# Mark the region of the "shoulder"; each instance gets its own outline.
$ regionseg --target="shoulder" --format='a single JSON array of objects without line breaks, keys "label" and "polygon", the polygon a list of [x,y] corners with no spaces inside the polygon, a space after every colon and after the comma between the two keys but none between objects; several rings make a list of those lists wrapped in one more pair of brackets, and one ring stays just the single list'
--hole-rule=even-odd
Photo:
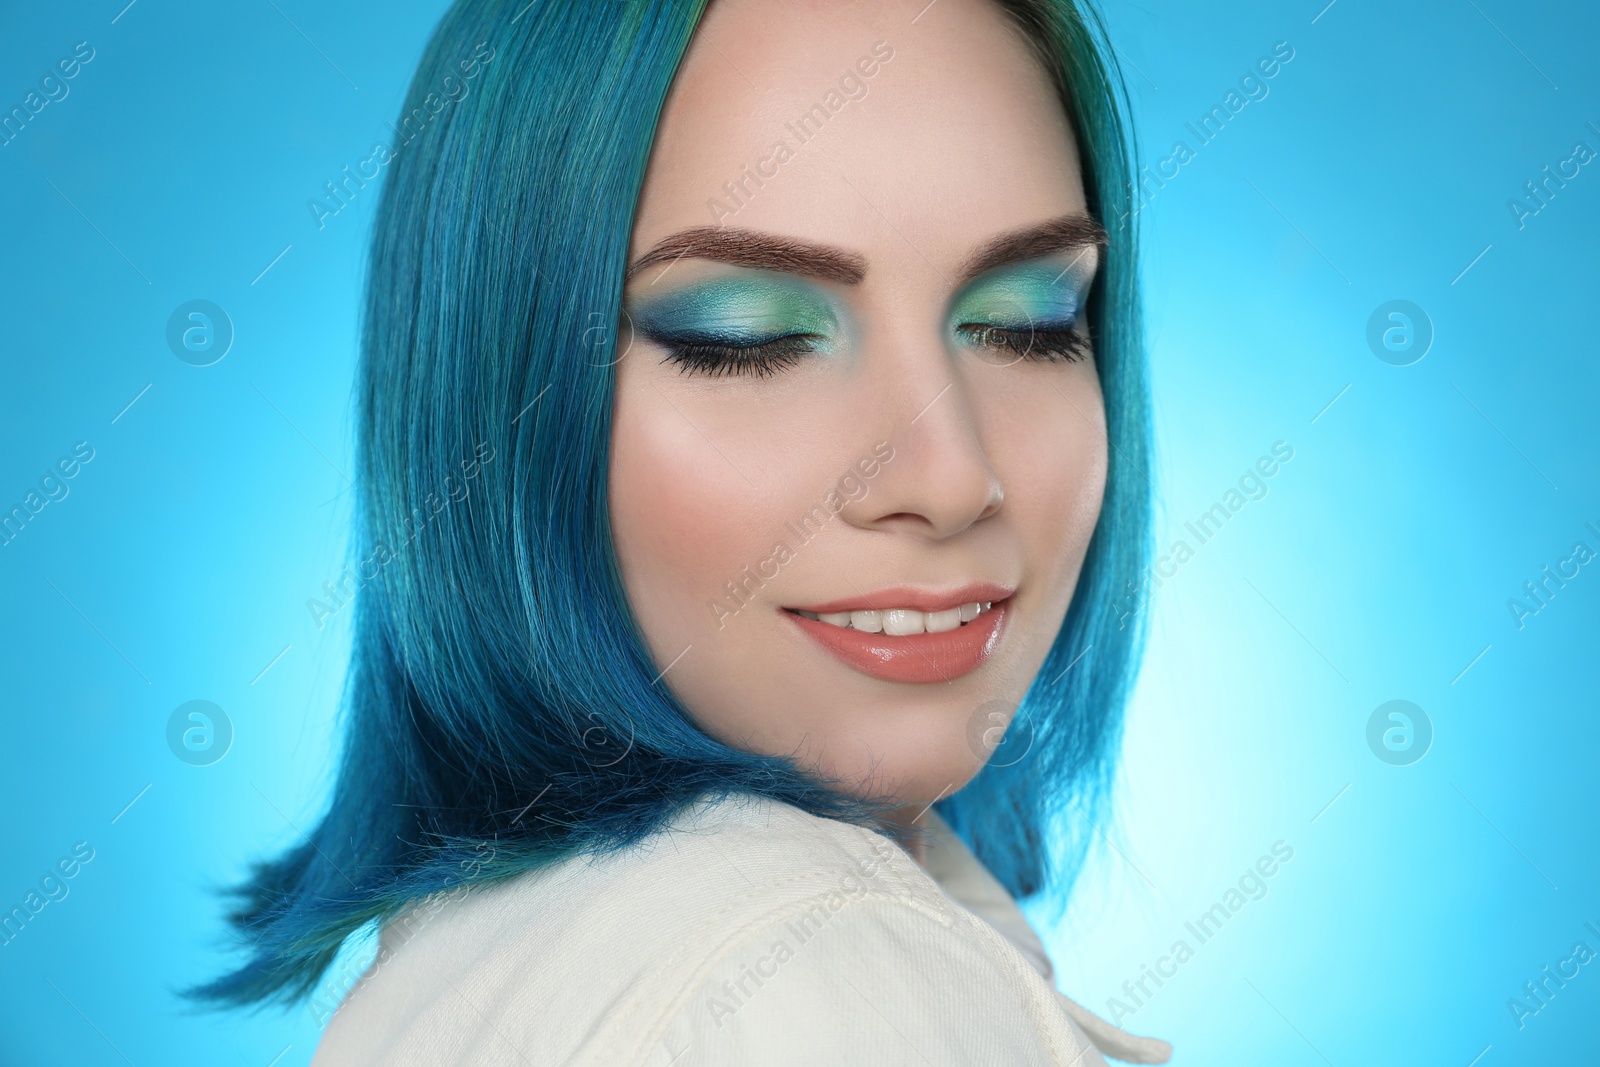
[{"label": "shoulder", "polygon": [[[901,848],[876,833],[767,800],[740,798],[698,805],[657,834],[620,852],[575,859],[445,903],[417,909],[385,929],[379,958],[334,1017],[317,1056],[318,1067],[364,1064],[562,1062],[620,1064],[653,1062],[672,1041],[691,1041],[706,1052],[676,1062],[772,1062],[769,1049],[752,1061],[748,1042],[770,1040],[812,1009],[833,1013],[849,1032],[885,1012],[889,1030],[930,1025],[922,1016],[943,1002],[1000,1022],[990,1003],[997,996],[1020,1013],[1049,990],[989,929],[947,899]],[[849,983],[876,990],[877,1003],[855,997]]]},{"label": "shoulder", "polygon": [[816,906],[752,931],[695,976],[652,1031],[637,1035],[622,1062],[699,1065],[706,1067],[832,1063],[976,1063],[1013,1065],[1098,1064],[1102,1062],[1084,1037],[1066,1020],[1050,988],[1014,950],[981,924],[953,908],[948,915],[894,898],[863,895],[830,913]]}]

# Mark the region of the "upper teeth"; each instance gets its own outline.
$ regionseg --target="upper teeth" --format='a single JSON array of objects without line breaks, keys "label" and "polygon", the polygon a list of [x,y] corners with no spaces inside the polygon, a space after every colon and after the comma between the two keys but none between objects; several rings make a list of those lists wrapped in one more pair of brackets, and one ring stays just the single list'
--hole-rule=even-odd
[{"label": "upper teeth", "polygon": [[912,609],[867,610],[821,614],[804,610],[796,611],[801,616],[843,628],[850,628],[869,633],[885,633],[892,636],[900,636],[951,631],[970,622],[993,606],[993,602],[973,602],[939,612],[924,612]]}]

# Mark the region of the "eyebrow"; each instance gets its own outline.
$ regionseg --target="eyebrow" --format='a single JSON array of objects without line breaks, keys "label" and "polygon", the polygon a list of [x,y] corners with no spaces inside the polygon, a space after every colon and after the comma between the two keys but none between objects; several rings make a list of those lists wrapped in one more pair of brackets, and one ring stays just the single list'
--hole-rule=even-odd
[{"label": "eyebrow", "polygon": [[[866,258],[859,253],[750,230],[708,226],[684,230],[664,238],[632,264],[624,277],[627,281],[649,266],[689,257],[714,260],[738,266],[811,276],[848,285],[858,284],[866,275]],[[1104,248],[1109,240],[1101,224],[1085,214],[1070,214],[994,238],[978,249],[959,270],[959,285],[995,268],[1076,248]]]},{"label": "eyebrow", "polygon": [[866,261],[861,254],[755,231],[707,226],[681,231],[667,237],[637,259],[627,272],[626,278],[630,279],[647,267],[659,263],[676,261],[687,256],[720,261],[739,266],[810,276],[850,285],[858,284],[865,277]]},{"label": "eyebrow", "polygon": [[958,277],[958,285],[968,282],[982,274],[1000,267],[1074,249],[1105,248],[1108,243],[1108,234],[1097,221],[1085,214],[1072,214],[1063,216],[992,239],[976,251],[963,266]]}]

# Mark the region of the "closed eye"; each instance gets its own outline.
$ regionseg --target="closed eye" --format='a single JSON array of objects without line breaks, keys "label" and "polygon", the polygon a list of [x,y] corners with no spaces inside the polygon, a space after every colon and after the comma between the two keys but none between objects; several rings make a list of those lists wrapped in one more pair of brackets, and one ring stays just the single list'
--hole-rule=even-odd
[{"label": "closed eye", "polygon": [[1043,324],[1021,327],[1007,327],[981,323],[967,323],[956,326],[956,331],[968,344],[987,349],[1007,352],[1016,357],[1044,362],[1070,362],[1084,359],[1090,354],[1090,339],[1074,323],[1066,325]]},{"label": "closed eye", "polygon": [[662,361],[676,363],[684,374],[697,374],[713,377],[744,375],[765,378],[796,364],[805,356],[817,350],[818,344],[826,340],[821,335],[801,333],[780,336],[752,344],[731,344],[721,340],[686,337],[653,339],[666,350]]}]

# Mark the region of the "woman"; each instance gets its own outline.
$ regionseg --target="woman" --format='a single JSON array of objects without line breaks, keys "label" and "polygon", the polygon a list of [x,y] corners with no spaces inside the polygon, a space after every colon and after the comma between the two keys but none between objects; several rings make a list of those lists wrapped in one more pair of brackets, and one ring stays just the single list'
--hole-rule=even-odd
[{"label": "woman", "polygon": [[1064,893],[1080,840],[1058,815],[1092,808],[1109,771],[1136,637],[1110,608],[1145,554],[1145,426],[1125,157],[1114,91],[1085,22],[1065,0],[769,3],[757,0],[561,4],[459,0],[438,28],[417,75],[376,227],[359,394],[364,559],[343,764],[328,814],[307,842],[258,870],[235,917],[254,955],[204,994],[237,1003],[310,994],[351,935],[381,924],[379,957],[332,1015],[316,1063],[1030,1063],[1163,1062],[1167,1046],[1124,1034],[1053,992],[1049,961],[1013,901],[1049,886]]}]

